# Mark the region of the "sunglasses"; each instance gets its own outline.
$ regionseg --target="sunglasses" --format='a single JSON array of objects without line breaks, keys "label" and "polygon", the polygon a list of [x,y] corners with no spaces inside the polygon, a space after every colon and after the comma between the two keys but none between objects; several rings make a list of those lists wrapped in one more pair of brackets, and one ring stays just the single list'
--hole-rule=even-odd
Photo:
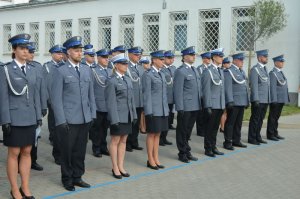
[{"label": "sunglasses", "polygon": [[124,65],[128,65],[128,63],[126,62],[121,62],[118,64]]}]

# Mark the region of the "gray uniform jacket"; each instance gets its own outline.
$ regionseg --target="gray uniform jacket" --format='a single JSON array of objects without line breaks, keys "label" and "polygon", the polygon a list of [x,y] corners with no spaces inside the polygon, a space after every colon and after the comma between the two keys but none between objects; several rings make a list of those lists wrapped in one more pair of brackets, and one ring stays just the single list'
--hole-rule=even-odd
[{"label": "gray uniform jacket", "polygon": [[51,105],[50,94],[53,78],[53,72],[54,68],[57,68],[65,64],[62,62],[56,63],[52,60],[47,62],[43,65],[43,77],[44,77],[47,90],[46,94],[48,103],[50,103]]},{"label": "gray uniform jacket", "polygon": [[262,67],[258,62],[258,64],[252,67],[250,73],[250,88],[251,94],[250,96],[251,102],[257,101],[260,103],[270,103],[270,82],[268,73],[266,67]]},{"label": "gray uniform jacket", "polygon": [[225,107],[225,100],[224,81],[224,77],[222,68],[216,69],[216,67],[211,64],[204,71],[202,77],[203,98],[204,104],[204,108],[219,109],[224,109]]},{"label": "gray uniform jacket", "polygon": [[198,66],[197,69],[200,75],[200,77],[203,73],[203,72],[207,67],[203,64],[202,64]]},{"label": "gray uniform jacket", "polygon": [[239,69],[236,66],[232,65],[229,68],[224,70],[225,88],[225,100],[226,104],[230,102],[234,103],[234,106],[248,106],[249,104],[250,98],[249,100],[248,82],[244,71]]},{"label": "gray uniform jacket", "polygon": [[64,123],[73,124],[82,124],[90,122],[94,118],[96,118],[96,110],[94,93],[91,69],[85,65],[79,64],[80,77],[74,68],[68,60],[64,65],[58,68],[53,68],[53,77],[54,77],[50,94],[51,103],[53,110],[55,118],[56,126]]},{"label": "gray uniform jacket", "polygon": [[[111,125],[119,123],[129,123],[133,121],[133,119],[137,119],[137,117],[134,99],[133,86],[131,81],[129,77],[125,76],[124,77],[125,81],[117,75],[119,74],[114,73],[108,78],[107,82],[107,86],[105,90],[105,97],[107,104],[108,116],[108,120],[109,120]],[[131,121],[128,121],[129,117],[129,113]]]},{"label": "gray uniform jacket", "polygon": [[94,88],[95,101],[96,105],[96,110],[99,112],[107,112],[107,107],[105,99],[105,89],[107,85],[107,81],[108,77],[112,75],[112,69],[108,68],[107,69],[103,69],[101,66],[97,65],[97,66],[91,68],[93,76]]},{"label": "gray uniform jacket", "polygon": [[134,93],[135,106],[136,108],[141,107],[143,107],[143,103],[142,88],[142,81],[141,79],[144,72],[144,68],[141,66],[137,64],[137,65],[135,68],[134,65],[130,62],[129,61],[128,70],[126,74],[131,79],[133,87]]},{"label": "gray uniform jacket", "polygon": [[175,107],[177,111],[195,111],[200,110],[201,106],[201,79],[199,74],[196,68],[187,66],[186,64],[182,64],[175,72],[174,79],[174,93]]},{"label": "gray uniform jacket", "polygon": [[288,91],[288,87],[287,80],[285,76],[282,71],[280,71],[276,68],[275,67],[270,71],[269,75],[270,79],[270,89],[271,103],[283,103],[285,104],[290,102]]},{"label": "gray uniform jacket", "polygon": [[35,67],[37,72],[38,77],[40,84],[39,82],[40,88],[39,86],[40,91],[41,105],[41,109],[47,109],[47,95],[48,97],[47,90],[46,81],[44,77],[43,67],[39,62],[35,61],[30,61],[32,62],[27,62],[29,63]]},{"label": "gray uniform jacket", "polygon": [[[8,80],[5,73],[4,67],[5,65],[0,66],[0,93],[1,121],[1,125],[9,123],[13,126],[29,126],[37,124],[37,120],[41,120],[41,105],[39,85],[38,75],[35,67],[28,63],[26,65],[26,75],[24,75],[22,71],[15,61],[6,64],[8,70],[8,74],[11,84],[12,88],[9,85]],[[22,93],[22,91],[27,84],[28,90],[22,95],[17,95]],[[12,89],[15,91],[14,93]]]},{"label": "gray uniform jacket", "polygon": [[161,70],[162,73],[164,73],[167,85],[167,90],[168,104],[174,104],[174,100],[173,87],[174,74],[176,70],[176,67],[173,65],[169,66],[168,68],[164,67]]},{"label": "gray uniform jacket", "polygon": [[164,73],[160,72],[159,73],[153,68],[151,68],[143,74],[142,83],[143,87],[144,109],[145,115],[162,116],[168,116],[169,114],[168,102],[167,95],[167,86],[166,79]]}]

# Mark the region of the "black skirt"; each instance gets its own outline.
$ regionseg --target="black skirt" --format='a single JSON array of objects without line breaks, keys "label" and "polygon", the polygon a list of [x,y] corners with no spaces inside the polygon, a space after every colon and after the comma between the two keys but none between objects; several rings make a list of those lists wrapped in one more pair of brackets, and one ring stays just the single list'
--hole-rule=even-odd
[{"label": "black skirt", "polygon": [[159,133],[163,131],[168,131],[169,127],[168,126],[168,117],[166,116],[152,116],[151,118],[147,117],[145,118],[146,124],[146,129],[147,133]]},{"label": "black skirt", "polygon": [[112,125],[110,127],[110,135],[113,135],[118,136],[131,134],[132,130],[132,124],[131,122],[129,123],[121,123],[116,127]]},{"label": "black skirt", "polygon": [[9,135],[3,133],[3,142],[5,146],[12,147],[22,147],[32,145],[35,143],[35,139],[36,125],[31,125],[33,126],[11,126],[11,131]]}]

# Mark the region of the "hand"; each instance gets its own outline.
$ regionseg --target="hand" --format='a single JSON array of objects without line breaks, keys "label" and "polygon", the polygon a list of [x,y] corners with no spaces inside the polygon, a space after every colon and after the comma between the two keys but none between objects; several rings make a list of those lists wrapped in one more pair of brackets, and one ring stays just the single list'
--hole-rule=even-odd
[{"label": "hand", "polygon": [[111,130],[116,130],[116,132],[119,128],[119,123],[116,123],[111,125]]},{"label": "hand", "polygon": [[270,105],[272,106],[276,106],[278,104],[276,102],[272,102]]},{"label": "hand", "polygon": [[233,102],[229,102],[228,104],[227,102],[226,109],[232,109],[234,105],[234,103]]},{"label": "hand", "polygon": [[134,126],[137,122],[137,119],[133,119],[133,122],[132,122]]},{"label": "hand", "polygon": [[68,132],[69,131],[69,127],[67,123],[63,123],[63,124],[57,126],[57,128],[59,128]]},{"label": "hand", "polygon": [[37,124],[38,126],[42,126],[42,120],[37,120]]},{"label": "hand", "polygon": [[245,109],[248,109],[250,105],[249,104],[245,106]]},{"label": "hand", "polygon": [[42,112],[42,113],[43,118],[46,114],[47,116],[47,109],[43,109]]},{"label": "hand", "polygon": [[212,109],[210,108],[206,108],[205,111],[209,116],[212,114]]},{"label": "hand", "polygon": [[153,114],[148,114],[150,115],[145,115],[145,118],[151,119],[153,116]]},{"label": "hand", "polygon": [[91,127],[95,124],[97,120],[94,118],[93,118],[90,123],[90,127]]},{"label": "hand", "polygon": [[2,130],[4,134],[9,135],[10,135],[11,131],[11,124],[9,123],[5,124],[2,125]]},{"label": "hand", "polygon": [[252,106],[257,107],[259,107],[259,101],[254,101],[253,103],[252,101]]}]

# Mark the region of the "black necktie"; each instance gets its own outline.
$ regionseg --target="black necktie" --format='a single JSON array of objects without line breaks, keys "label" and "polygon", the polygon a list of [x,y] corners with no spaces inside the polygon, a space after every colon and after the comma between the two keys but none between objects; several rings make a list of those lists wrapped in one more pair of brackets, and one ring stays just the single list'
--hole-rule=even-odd
[{"label": "black necktie", "polygon": [[158,71],[158,73],[161,79],[162,79],[162,76],[160,71]]},{"label": "black necktie", "polygon": [[139,76],[139,71],[136,64],[135,66],[134,64],[134,67],[138,76]]},{"label": "black necktie", "polygon": [[106,67],[104,70],[106,74],[107,78],[108,77],[108,73]]},{"label": "black necktie", "polygon": [[265,65],[264,67],[263,67],[265,72],[266,72],[267,75],[268,73]]},{"label": "black necktie", "polygon": [[171,67],[166,68],[168,69],[171,77],[172,77],[172,72],[170,68]]},{"label": "black necktie", "polygon": [[79,77],[80,77],[80,74],[78,66],[75,66],[75,69]]},{"label": "black necktie", "polygon": [[282,75],[284,79],[285,81],[286,79],[286,78],[282,71],[279,72],[282,74]]},{"label": "black necktie", "polygon": [[221,74],[221,70],[218,66],[217,70],[218,68],[218,72],[221,77],[222,75]]},{"label": "black necktie", "polygon": [[25,67],[26,66],[21,66],[22,71],[25,76],[26,76]]}]

